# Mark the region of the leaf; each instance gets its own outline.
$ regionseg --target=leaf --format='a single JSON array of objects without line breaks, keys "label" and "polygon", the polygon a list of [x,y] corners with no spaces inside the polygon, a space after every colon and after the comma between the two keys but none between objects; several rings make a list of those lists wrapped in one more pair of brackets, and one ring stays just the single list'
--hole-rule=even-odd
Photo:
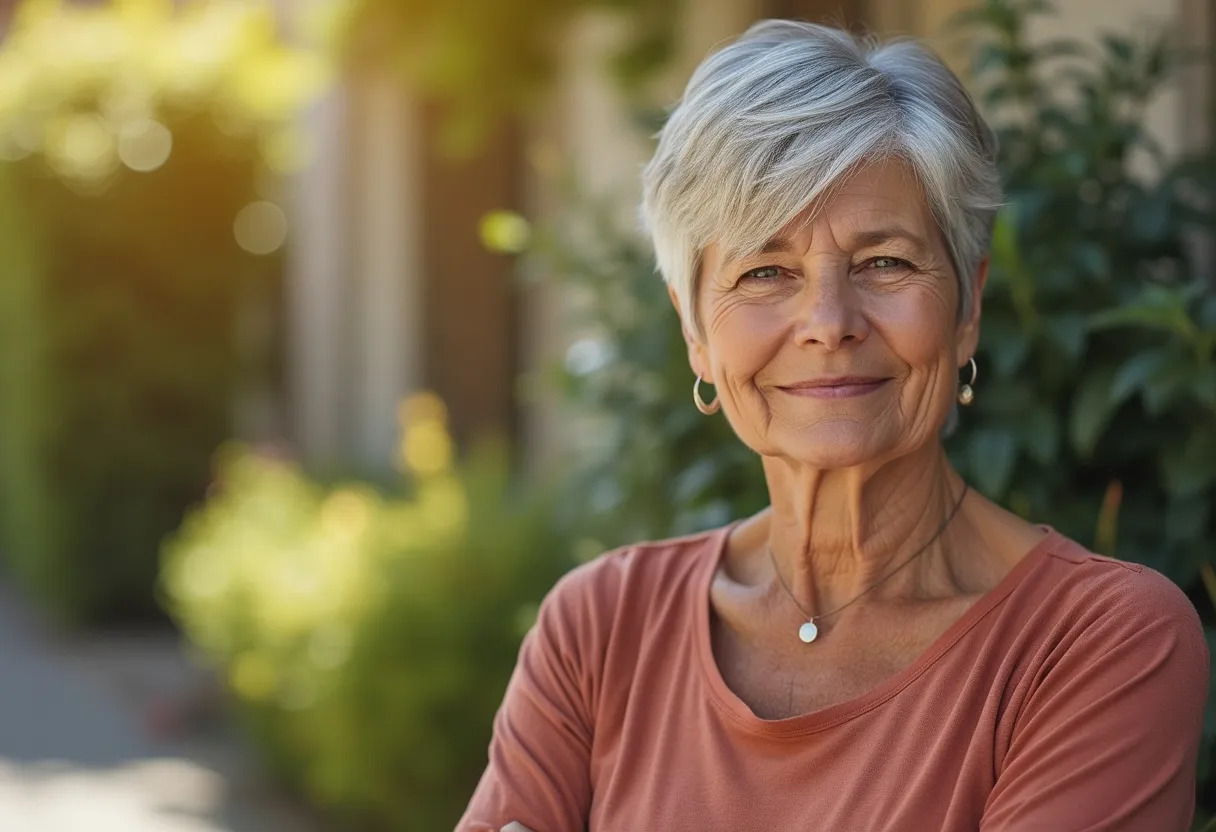
[{"label": "leaf", "polygon": [[976,431],[971,437],[969,445],[969,459],[971,472],[980,491],[993,498],[1002,496],[1007,486],[1012,472],[1016,454],[1016,444],[1013,435],[1004,430],[996,428],[985,428]]},{"label": "leaf", "polygon": [[1045,335],[1071,360],[1075,361],[1084,353],[1087,335],[1087,323],[1084,316],[1076,313],[1063,313],[1042,318]]},{"label": "leaf", "polygon": [[1029,350],[1029,340],[1016,322],[1007,318],[994,318],[983,325],[983,341],[995,372],[1000,376],[1008,376],[1013,374],[1023,362]]},{"label": "leaf", "polygon": [[1206,329],[1216,330],[1216,291],[1201,301],[1198,317],[1199,324]]},{"label": "leaf", "polygon": [[1088,326],[1091,331],[1097,331],[1126,326],[1139,326],[1167,330],[1181,335],[1189,340],[1194,335],[1194,326],[1181,305],[1166,306],[1139,302],[1097,312],[1089,316]]},{"label": "leaf", "polygon": [[1059,447],[1059,421],[1055,413],[1045,406],[1037,406],[1029,411],[1026,418],[1019,426],[1023,446],[1034,460],[1043,465],[1048,465],[1056,461]]},{"label": "leaf", "polygon": [[1157,373],[1145,380],[1142,396],[1146,409],[1151,416],[1158,416],[1186,390],[1192,379],[1192,365],[1176,358]]},{"label": "leaf", "polygon": [[1158,243],[1164,240],[1173,229],[1172,218],[1172,196],[1166,188],[1157,188],[1150,192],[1145,199],[1137,202],[1130,212],[1131,226],[1136,238],[1145,243]]},{"label": "leaf", "polygon": [[987,110],[991,110],[995,109],[1010,99],[1014,97],[1016,91],[1008,84],[997,84],[989,88],[983,93],[982,102]]},{"label": "leaf", "polygon": [[973,74],[977,77],[991,70],[1002,70],[1007,68],[1013,56],[1007,48],[1000,44],[991,42],[982,44],[974,53],[971,66]]},{"label": "leaf", "polygon": [[1140,391],[1149,380],[1171,361],[1171,352],[1163,347],[1136,354],[1123,364],[1115,374],[1110,387],[1110,399],[1116,407],[1134,393]]},{"label": "leaf", "polygon": [[1033,51],[1036,56],[1041,59],[1050,59],[1060,57],[1078,57],[1083,55],[1085,51],[1080,41],[1068,38],[1061,38],[1044,43],[1036,47]]},{"label": "leaf", "polygon": [[1195,375],[1192,385],[1192,391],[1200,402],[1216,409],[1216,366],[1209,365],[1199,370]]},{"label": "leaf", "polygon": [[1102,45],[1111,56],[1115,62],[1126,64],[1133,60],[1135,48],[1133,43],[1129,38],[1111,33],[1104,33],[1101,38]]},{"label": "leaf", "polygon": [[1017,245],[1017,233],[1018,211],[1011,202],[1005,206],[999,211],[995,220],[990,250],[993,261],[1011,272],[1020,271],[1021,267],[1020,257]]},{"label": "leaf", "polygon": [[1095,242],[1083,242],[1075,248],[1075,258],[1088,275],[1104,281],[1110,278],[1111,268],[1109,255],[1105,247]]},{"label": "leaf", "polygon": [[1171,541],[1186,541],[1202,537],[1211,512],[1210,502],[1201,495],[1191,495],[1184,497],[1174,497],[1170,499],[1165,520],[1166,537]]},{"label": "leaf", "polygon": [[1118,405],[1110,397],[1110,389],[1113,379],[1113,372],[1108,368],[1103,368],[1082,379],[1072,405],[1070,416],[1069,433],[1072,444],[1077,453],[1085,458],[1090,457]]},{"label": "leaf", "polygon": [[1161,457],[1161,465],[1167,489],[1176,497],[1184,497],[1199,492],[1216,480],[1216,432],[1209,430],[1195,430],[1184,444],[1169,447]]}]

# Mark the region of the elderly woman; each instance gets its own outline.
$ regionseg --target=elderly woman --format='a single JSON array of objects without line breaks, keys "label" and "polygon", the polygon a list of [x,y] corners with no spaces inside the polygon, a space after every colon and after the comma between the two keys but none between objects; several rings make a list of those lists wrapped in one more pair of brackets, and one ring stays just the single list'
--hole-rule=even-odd
[{"label": "elderly woman", "polygon": [[948,462],[940,438],[956,407],[982,395],[974,363],[993,214],[1001,201],[993,138],[959,81],[927,50],[908,41],[878,46],[823,26],[772,21],[759,24],[702,63],[667,123],[644,177],[644,215],[687,340],[695,406],[710,419],[719,411],[763,465],[772,505],[758,514],[702,534],[624,547],[573,570],[547,595],[497,715],[487,768],[458,830],[581,830],[1019,830],[1186,830],[1193,816],[1197,749],[1208,677],[1208,653],[1196,612],[1178,587],[1149,568],[1096,555],[1048,527],[1032,525],[970,490]]}]

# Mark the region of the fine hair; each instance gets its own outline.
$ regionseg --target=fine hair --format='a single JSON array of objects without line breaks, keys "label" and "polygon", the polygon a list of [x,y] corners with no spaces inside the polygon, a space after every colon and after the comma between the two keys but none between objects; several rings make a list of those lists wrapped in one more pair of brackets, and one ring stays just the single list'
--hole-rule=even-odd
[{"label": "fine hair", "polygon": [[825,196],[868,162],[897,157],[912,170],[941,232],[958,281],[959,316],[971,307],[975,274],[988,249],[994,218],[1002,199],[995,138],[960,81],[932,51],[915,41],[903,39],[884,43],[827,26],[781,19],[755,23],[741,36],[702,61],[658,135],[658,147],[643,172],[642,223],[652,238],[658,268],[676,295],[687,325],[698,339],[705,337],[694,301],[704,248],[717,242],[726,261],[753,254],[813,202]]}]

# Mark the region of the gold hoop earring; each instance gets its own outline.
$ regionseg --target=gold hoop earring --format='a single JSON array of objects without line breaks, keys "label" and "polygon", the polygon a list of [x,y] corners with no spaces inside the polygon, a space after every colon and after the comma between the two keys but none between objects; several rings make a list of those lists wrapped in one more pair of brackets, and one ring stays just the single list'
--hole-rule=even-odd
[{"label": "gold hoop earring", "polygon": [[973,385],[975,384],[978,373],[976,362],[972,356],[969,360],[971,368],[971,377],[970,381],[962,384],[958,393],[958,402],[967,407],[973,403],[975,396]]},{"label": "gold hoop earring", "polygon": [[701,376],[698,375],[693,387],[693,394],[694,404],[701,413],[705,415],[711,415],[717,412],[720,408],[720,400],[716,394],[713,401],[709,403],[704,402],[700,395],[699,386],[702,380]]}]

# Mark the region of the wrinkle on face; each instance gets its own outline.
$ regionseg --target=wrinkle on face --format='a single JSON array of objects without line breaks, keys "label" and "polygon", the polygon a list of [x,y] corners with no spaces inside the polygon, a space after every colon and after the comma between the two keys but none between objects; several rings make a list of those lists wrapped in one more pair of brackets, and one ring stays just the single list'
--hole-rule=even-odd
[{"label": "wrinkle on face", "polygon": [[[901,162],[888,160],[861,170],[834,190],[827,201],[809,206],[754,252],[727,262],[716,243],[703,249],[696,299],[705,334],[696,349],[722,396],[724,413],[743,441],[762,455],[785,460],[799,473],[800,490],[811,517],[823,479],[844,468],[878,464],[932,442],[951,405],[955,367],[958,285],[944,239],[915,178]],[[890,379],[881,391],[852,399],[817,399],[789,394],[790,385],[810,379],[853,375]],[[849,513],[862,512],[859,492]],[[860,491],[864,476],[850,488]]]}]

